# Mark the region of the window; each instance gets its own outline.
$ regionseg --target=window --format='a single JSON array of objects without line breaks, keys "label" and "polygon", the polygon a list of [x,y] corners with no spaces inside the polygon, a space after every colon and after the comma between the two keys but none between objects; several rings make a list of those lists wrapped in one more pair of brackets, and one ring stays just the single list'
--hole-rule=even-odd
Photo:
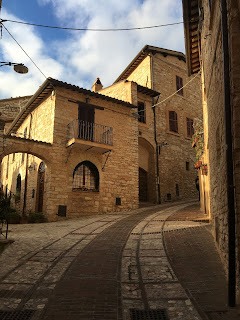
[{"label": "window", "polygon": [[144,102],[138,102],[138,121],[142,123],[146,123],[145,110],[145,106]]},{"label": "window", "polygon": [[176,184],[176,195],[178,198],[180,194],[179,189],[179,184]]},{"label": "window", "polygon": [[177,113],[174,111],[169,111],[169,131],[173,132],[178,133],[178,124]]},{"label": "window", "polygon": [[21,191],[21,176],[19,173],[17,177],[16,189],[16,193],[19,193],[20,195]]},{"label": "window", "polygon": [[193,123],[194,122],[193,119],[187,117],[186,119],[187,127],[187,137],[192,138],[193,134],[194,134],[194,130]]},{"label": "window", "polygon": [[78,189],[88,191],[98,191],[99,189],[99,173],[97,167],[92,163],[88,161],[84,161],[84,162],[79,163],[74,170],[73,175],[73,189]]},{"label": "window", "polygon": [[186,171],[189,171],[190,169],[190,163],[188,162],[186,162]]},{"label": "window", "polygon": [[13,153],[12,156],[12,162],[16,161],[15,160],[15,153]]},{"label": "window", "polygon": [[22,153],[22,161],[21,159],[22,163],[24,163],[25,153]]},{"label": "window", "polygon": [[212,4],[212,0],[209,0],[209,6],[211,12]]},{"label": "window", "polygon": [[180,88],[184,87],[183,86],[183,79],[181,77],[177,76],[176,77],[176,89],[178,90],[181,89],[180,91],[176,92],[180,95],[183,96],[183,89]]}]

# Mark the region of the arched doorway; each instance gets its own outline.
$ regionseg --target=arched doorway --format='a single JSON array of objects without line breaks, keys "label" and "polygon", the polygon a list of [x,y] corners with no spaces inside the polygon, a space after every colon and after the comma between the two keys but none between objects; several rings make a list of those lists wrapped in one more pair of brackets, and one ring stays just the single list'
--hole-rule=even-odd
[{"label": "arched doorway", "polygon": [[154,152],[154,148],[151,143],[150,143],[145,139],[141,137],[140,136],[138,142],[139,166],[139,201],[155,203],[156,201],[156,182]]},{"label": "arched doorway", "polygon": [[39,166],[38,173],[37,190],[37,199],[36,208],[37,212],[43,212],[43,205],[44,189],[45,171],[45,163],[43,162],[41,162]]}]

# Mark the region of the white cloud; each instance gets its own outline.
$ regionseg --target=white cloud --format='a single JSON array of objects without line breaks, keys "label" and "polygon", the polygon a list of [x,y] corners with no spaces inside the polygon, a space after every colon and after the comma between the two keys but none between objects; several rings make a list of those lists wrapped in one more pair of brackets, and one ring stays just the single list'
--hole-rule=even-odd
[{"label": "white cloud", "polygon": [[[19,41],[46,75],[58,78],[60,80],[84,87],[90,88],[97,76],[100,78],[104,86],[110,85],[144,46],[148,44],[178,51],[184,51],[183,25],[179,25],[145,30],[118,32],[81,32],[75,31],[69,32],[67,39],[55,39],[50,43],[45,43],[35,28],[11,24],[11,30]],[[118,2],[114,0],[38,0],[39,4],[46,6],[46,10],[52,9],[61,26],[96,28],[115,28],[157,25],[182,21],[181,2],[177,0],[147,0],[143,1],[137,0],[123,0]],[[10,59],[18,59],[30,66],[28,61],[9,37],[4,37],[2,53]],[[26,91],[36,83],[40,85],[44,80],[38,70],[31,66],[31,70],[26,79],[33,79],[32,86],[26,82]],[[25,95],[24,84],[19,87],[18,95]],[[6,76],[9,82],[12,77],[9,70]],[[55,60],[49,56],[53,51]]]},{"label": "white cloud", "polygon": [[[34,93],[45,79],[44,77],[23,51],[19,46],[7,32],[3,27],[3,37],[1,41],[2,45],[0,51],[1,61],[8,61],[16,63],[22,63],[26,65],[29,71],[28,74],[21,75],[14,72],[12,68],[8,66],[0,68],[0,96],[4,98],[11,97],[28,95]],[[38,67],[47,77],[49,76],[58,78],[61,74],[62,70],[61,64],[53,59],[45,53],[45,43],[40,37],[40,36],[33,27],[25,25],[13,24],[9,25],[6,21],[5,25],[8,30],[32,59]],[[18,20],[18,18],[3,10],[3,15],[5,19]]]}]

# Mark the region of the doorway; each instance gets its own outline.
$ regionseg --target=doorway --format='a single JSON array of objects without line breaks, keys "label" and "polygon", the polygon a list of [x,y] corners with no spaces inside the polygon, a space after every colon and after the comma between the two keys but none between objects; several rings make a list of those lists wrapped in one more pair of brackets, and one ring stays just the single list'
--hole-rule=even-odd
[{"label": "doorway", "polygon": [[80,105],[79,104],[78,111],[78,121],[79,125],[78,130],[78,138],[90,141],[94,141],[94,124],[95,112],[94,108],[91,108],[83,107]]},{"label": "doorway", "polygon": [[43,207],[44,189],[45,171],[45,163],[43,162],[41,162],[39,166],[38,173],[37,190],[37,204],[36,209],[37,207],[37,212],[43,212]]},{"label": "doorway", "polygon": [[139,167],[139,201],[147,202],[148,200],[148,186],[147,188],[148,182],[148,175],[147,171]]}]

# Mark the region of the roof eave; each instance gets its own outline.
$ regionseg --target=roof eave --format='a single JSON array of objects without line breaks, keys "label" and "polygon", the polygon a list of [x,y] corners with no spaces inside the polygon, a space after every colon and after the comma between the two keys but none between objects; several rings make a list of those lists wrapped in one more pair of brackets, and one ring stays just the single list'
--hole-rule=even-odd
[{"label": "roof eave", "polygon": [[41,93],[42,93],[47,86],[47,85],[51,84],[49,80],[50,79],[46,79],[42,85],[39,88],[36,92],[29,100],[25,106],[20,112],[12,123],[10,127],[8,129],[6,133],[7,134],[9,134],[12,130],[18,121],[31,104],[32,104],[39,95]]}]

